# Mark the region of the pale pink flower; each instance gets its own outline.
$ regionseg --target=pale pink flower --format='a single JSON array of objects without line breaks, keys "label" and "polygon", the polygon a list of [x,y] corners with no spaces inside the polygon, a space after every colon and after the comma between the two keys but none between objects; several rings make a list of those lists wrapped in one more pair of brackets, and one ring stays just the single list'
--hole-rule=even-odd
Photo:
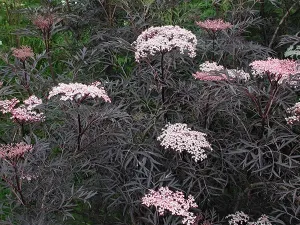
[{"label": "pale pink flower", "polygon": [[137,39],[133,44],[136,49],[135,54],[135,58],[137,62],[149,56],[153,56],[158,53],[165,53],[175,49],[179,50],[180,54],[187,52],[190,57],[196,57],[196,49],[197,41],[196,37],[192,32],[182,28],[178,26],[163,26],[161,27],[151,27],[140,34]]},{"label": "pale pink flower", "polygon": [[220,65],[219,65],[215,62],[211,62],[207,61],[199,65],[199,67],[200,71],[193,74],[193,77],[196,79],[206,81],[216,81],[227,80],[227,76],[223,73],[224,69],[224,67]]},{"label": "pale pink flower", "polygon": [[18,159],[18,158],[23,156],[26,153],[32,151],[33,148],[32,145],[29,145],[23,142],[20,143],[3,145],[2,143],[0,146],[0,158],[5,159],[11,160],[14,159]]},{"label": "pale pink flower", "polygon": [[225,76],[224,74],[218,75],[211,75],[210,73],[204,72],[197,72],[192,76],[196,79],[206,81],[216,81],[227,80],[226,74]]},{"label": "pale pink flower", "polygon": [[171,212],[172,215],[176,215],[184,217],[183,218],[182,222],[183,224],[192,225],[195,221],[196,217],[193,213],[188,211],[190,208],[195,207],[193,208],[198,207],[193,196],[189,195],[187,199],[184,198],[184,194],[183,193],[178,191],[174,192],[172,191],[167,187],[162,187],[157,190],[159,191],[154,191],[152,188],[149,193],[145,195],[142,199],[142,204],[146,205],[147,207],[154,206],[155,206],[161,216],[164,215],[166,210]]},{"label": "pale pink flower", "polygon": [[206,150],[212,151],[211,145],[205,138],[206,134],[201,132],[196,131],[192,131],[191,129],[187,127],[187,124],[177,123],[173,124],[167,124],[163,130],[162,134],[156,139],[160,141],[160,145],[165,147],[166,149],[170,148],[181,153],[182,151],[186,151],[191,154],[193,159],[197,162],[199,160],[203,160],[207,157]]},{"label": "pale pink flower", "polygon": [[111,100],[107,94],[103,87],[97,87],[101,85],[101,83],[97,81],[97,82],[92,83],[91,85],[87,85],[79,83],[72,83],[68,84],[62,83],[58,84],[58,86],[52,88],[52,89],[49,93],[48,99],[56,95],[61,95],[61,96],[60,100],[65,101],[69,100],[73,100],[79,103],[85,99],[88,98],[101,98],[106,102],[111,102]]},{"label": "pale pink flower", "polygon": [[31,96],[27,99],[24,101],[24,103],[27,107],[28,110],[32,110],[33,109],[37,106],[42,104],[42,100],[38,98],[34,95]]},{"label": "pale pink flower", "polygon": [[269,220],[268,215],[267,217],[264,213],[256,222],[249,223],[249,225],[272,225]]},{"label": "pale pink flower", "polygon": [[216,71],[218,72],[224,70],[224,67],[221,65],[219,65],[215,62],[211,62],[207,61],[199,65],[199,67],[200,71],[205,72],[209,72]]},{"label": "pale pink flower", "polygon": [[291,116],[286,118],[284,119],[286,119],[287,123],[291,125],[295,123],[299,123],[300,119],[300,102],[297,102],[294,106],[287,109],[287,112],[292,115]]},{"label": "pale pink flower", "polygon": [[222,19],[218,19],[212,20],[206,19],[208,20],[196,22],[196,24],[200,27],[204,29],[213,31],[214,32],[221,30],[224,30],[233,27],[233,25],[232,24],[228,22],[224,22]]},{"label": "pale pink flower", "polygon": [[284,82],[289,80],[291,75],[294,75],[299,72],[298,70],[296,61],[288,59],[282,60],[273,58],[269,58],[266,60],[258,60],[251,63],[250,66],[252,67],[254,76],[258,76],[262,77],[265,75],[269,76],[270,79],[279,83],[280,84]]},{"label": "pale pink flower", "polygon": [[267,216],[263,214],[256,222],[249,222],[249,218],[250,219],[248,215],[241,211],[239,212],[234,213],[236,214],[231,214],[225,217],[226,218],[232,218],[229,220],[229,224],[232,225],[239,225],[243,224],[248,225],[272,225],[269,220]]},{"label": "pale pink flower", "polygon": [[16,105],[20,102],[18,99],[14,98],[10,100],[0,100],[0,111],[4,114],[11,112]]},{"label": "pale pink flower", "polygon": [[250,219],[248,215],[241,211],[238,211],[234,214],[230,214],[224,218],[230,218],[229,223],[229,225],[234,225],[247,224],[249,220]]},{"label": "pale pink flower", "polygon": [[12,114],[11,119],[19,123],[31,123],[43,121],[45,120],[45,117],[43,113],[39,113],[35,111],[30,110],[24,105],[22,105],[18,107],[13,109],[10,113]]},{"label": "pale pink flower", "polygon": [[249,80],[250,78],[250,74],[245,72],[246,71],[235,69],[228,69],[226,70],[229,78],[244,80]]},{"label": "pale pink flower", "polygon": [[14,98],[10,100],[8,100],[0,101],[0,110],[3,114],[8,113],[12,114],[11,119],[19,123],[28,123],[35,122],[44,121],[45,117],[43,113],[39,113],[35,111],[32,110],[38,105],[42,104],[42,100],[33,95],[24,101],[25,104],[22,104],[18,107],[15,106],[20,102],[18,99]]},{"label": "pale pink flower", "polygon": [[34,56],[34,54],[31,48],[27,46],[22,46],[19,48],[12,48],[13,56],[14,56],[22,61],[25,61],[26,59]]}]

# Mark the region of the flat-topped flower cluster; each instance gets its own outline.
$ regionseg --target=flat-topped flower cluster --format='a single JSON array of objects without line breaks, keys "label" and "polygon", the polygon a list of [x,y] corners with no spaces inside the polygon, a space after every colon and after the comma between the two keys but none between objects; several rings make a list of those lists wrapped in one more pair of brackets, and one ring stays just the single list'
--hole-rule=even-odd
[{"label": "flat-topped flower cluster", "polygon": [[182,28],[178,26],[163,26],[161,27],[151,27],[140,34],[137,39],[133,44],[136,49],[135,54],[135,58],[138,63],[143,59],[149,56],[153,56],[158,53],[165,53],[175,49],[179,49],[181,55],[187,52],[190,57],[196,57],[196,49],[197,41],[196,37],[192,32]]},{"label": "flat-topped flower cluster", "polygon": [[155,206],[159,213],[159,215],[164,215],[166,211],[170,211],[172,215],[176,215],[184,217],[183,218],[182,223],[185,224],[189,225],[193,225],[195,221],[196,217],[193,212],[189,212],[189,209],[192,208],[198,207],[193,196],[189,195],[187,199],[185,199],[184,195],[182,192],[178,191],[174,192],[172,191],[167,187],[161,187],[156,191],[152,189],[151,189],[149,193],[145,195],[142,199],[142,204],[146,205],[147,207],[154,206]]},{"label": "flat-topped flower cluster", "polygon": [[[250,79],[250,75],[244,71],[243,70],[233,69],[227,69],[222,66],[223,65],[219,65],[215,62],[211,62],[207,61],[199,65],[199,67],[200,71],[198,71],[192,76],[196,79],[206,81],[219,81],[231,79],[235,79],[246,80]],[[227,71],[227,75],[225,74]]]},{"label": "flat-topped flower cluster", "polygon": [[221,19],[209,20],[208,18],[208,20],[196,22],[196,24],[200,27],[204,29],[213,31],[214,32],[227,29],[233,27],[233,25],[231,23],[227,22],[225,22]]},{"label": "flat-topped flower cluster", "polygon": [[291,125],[295,123],[299,123],[300,121],[300,102],[297,102],[294,106],[287,109],[287,112],[292,115],[291,116],[286,118],[285,118],[287,122],[287,123]]},{"label": "flat-topped flower cluster", "polygon": [[32,145],[27,144],[23,142],[20,143],[3,145],[1,143],[0,148],[0,158],[3,159],[11,160],[13,159],[17,159],[21,157],[26,153],[32,151],[33,148]]},{"label": "flat-topped flower cluster", "polygon": [[192,155],[192,157],[196,162],[200,160],[201,161],[207,158],[206,150],[212,150],[210,143],[205,139],[206,134],[201,132],[196,131],[192,131],[191,129],[187,127],[187,124],[177,123],[173,124],[167,124],[163,130],[162,134],[156,140],[160,141],[160,145],[165,147],[166,149],[170,148],[181,153],[182,151],[186,151]]},{"label": "flat-topped flower cluster", "polygon": [[250,219],[248,215],[241,211],[239,213],[239,211],[234,214],[231,214],[226,217],[226,218],[230,218],[229,223],[231,225],[242,225],[240,224],[249,225],[272,225],[269,220],[268,216],[267,216],[263,214],[256,222],[249,222],[249,218]]},{"label": "flat-topped flower cluster", "polygon": [[30,58],[34,56],[33,50],[30,47],[26,46],[22,46],[19,48],[12,48],[12,52],[13,56],[14,56],[24,62],[27,58]]},{"label": "flat-topped flower cluster", "polygon": [[59,83],[58,86],[52,88],[52,89],[49,93],[48,99],[52,98],[52,97],[57,95],[61,95],[60,100],[65,101],[72,100],[79,103],[80,102],[87,98],[101,98],[106,102],[111,102],[111,100],[107,94],[103,87],[98,87],[102,84],[98,81],[91,84],[92,85],[87,85],[79,83],[73,83],[67,84],[63,83]]},{"label": "flat-topped flower cluster", "polygon": [[50,14],[51,15],[38,15],[34,18],[32,22],[33,22],[34,25],[38,28],[43,31],[50,30],[54,22],[54,16]]},{"label": "flat-topped flower cluster", "polygon": [[284,81],[288,82],[289,80],[291,75],[294,75],[300,72],[297,67],[297,63],[293,60],[287,59],[282,60],[274,58],[269,58],[266,60],[258,60],[251,63],[250,64],[253,70],[253,75],[260,77],[262,77],[265,75],[269,76],[270,79],[279,83],[280,84],[284,82]]},{"label": "flat-topped flower cluster", "polygon": [[19,105],[21,106],[16,107],[17,105],[20,101],[16,98],[15,98],[8,100],[0,100],[0,111],[4,114],[9,113],[13,116],[10,118],[19,123],[28,123],[44,121],[45,117],[43,113],[41,112],[34,111],[34,110],[37,106],[42,104],[42,100],[37,98],[37,97],[33,95],[28,98],[28,99],[24,100],[24,104]]}]

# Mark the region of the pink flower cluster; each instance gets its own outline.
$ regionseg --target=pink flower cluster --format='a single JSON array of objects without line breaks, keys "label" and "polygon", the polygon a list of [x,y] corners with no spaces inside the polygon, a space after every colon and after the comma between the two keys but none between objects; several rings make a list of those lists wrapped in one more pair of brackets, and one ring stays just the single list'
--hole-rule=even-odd
[{"label": "pink flower cluster", "polygon": [[42,100],[38,98],[34,95],[33,95],[28,98],[29,99],[24,100],[24,104],[26,105],[28,110],[32,110],[33,109],[37,106],[42,104]]},{"label": "pink flower cluster", "polygon": [[45,16],[40,15],[36,16],[33,20],[33,24],[39,28],[39,29],[43,31],[43,32],[51,29],[54,22],[54,16],[52,15],[47,15]]},{"label": "pink flower cluster", "polygon": [[0,145],[0,158],[5,159],[9,159],[9,160],[13,159],[17,159],[21,157],[26,153],[32,151],[33,148],[32,145],[29,145],[23,142],[20,143],[4,145]]},{"label": "pink flower cluster", "polygon": [[196,79],[206,81],[216,81],[227,80],[227,76],[224,73],[224,67],[220,65],[216,65],[218,64],[215,62],[209,62],[207,61],[199,65],[199,68],[201,70],[192,75]]},{"label": "pink flower cluster", "polygon": [[173,124],[167,124],[163,130],[162,134],[156,140],[160,141],[160,145],[165,147],[166,149],[169,148],[179,152],[186,151],[191,154],[192,154],[192,158],[196,161],[203,160],[207,158],[207,153],[206,155],[205,149],[212,150],[210,143],[205,138],[206,134],[201,132],[196,131],[192,131],[191,129],[187,127],[187,124],[177,123]]},{"label": "pink flower cluster", "polygon": [[290,76],[300,72],[298,70],[296,61],[288,59],[282,60],[273,58],[269,58],[266,60],[259,60],[255,61],[250,64],[253,70],[253,74],[257,76],[263,77],[265,74],[269,76],[272,81],[277,81],[280,85],[284,81],[288,82],[290,78]]},{"label": "pink flower cluster", "polygon": [[300,102],[298,102],[292,107],[287,109],[287,112],[293,116],[291,116],[284,119],[286,119],[287,123],[291,125],[295,123],[299,123],[300,121]]},{"label": "pink flower cluster", "polygon": [[140,34],[137,39],[133,44],[136,49],[135,54],[135,58],[137,62],[149,56],[153,56],[158,53],[165,53],[175,49],[179,49],[181,55],[187,52],[190,57],[196,57],[196,49],[197,41],[196,37],[192,32],[182,28],[178,26],[163,26],[161,27],[151,27]]},{"label": "pink flower cluster", "polygon": [[167,187],[161,187],[156,191],[152,190],[142,198],[142,204],[146,205],[147,207],[154,206],[155,206],[159,213],[159,215],[164,215],[164,214],[166,210],[170,211],[172,215],[176,215],[184,217],[183,218],[182,223],[185,224],[189,225],[193,225],[195,221],[196,217],[194,213],[187,211],[191,208],[194,207],[194,208],[199,206],[196,204],[193,196],[189,195],[187,201],[184,197],[183,193],[178,191],[174,192],[172,191]]},{"label": "pink flower cluster", "polygon": [[[246,80],[250,79],[250,75],[244,71],[243,70],[233,69],[225,69],[223,66],[219,65],[215,62],[210,62],[206,61],[199,66],[200,71],[198,71],[192,76],[196,79],[206,81],[218,81],[232,79],[237,79]],[[225,72],[227,72],[228,76],[225,75]]]},{"label": "pink flower cluster", "polygon": [[3,114],[10,113],[20,101],[18,99],[14,98],[10,100],[0,100],[0,110]]},{"label": "pink flower cluster", "polygon": [[204,72],[200,72],[198,71],[192,76],[196,79],[206,81],[216,81],[227,80],[227,78],[224,74],[218,75],[212,75],[208,73]]},{"label": "pink flower cluster", "polygon": [[34,54],[31,48],[27,46],[22,46],[19,48],[12,48],[13,56],[14,56],[22,61],[25,61],[26,59],[34,56]]},{"label": "pink flower cluster", "polygon": [[221,30],[224,30],[232,27],[233,25],[228,22],[224,22],[222,19],[210,20],[208,18],[208,20],[196,22],[196,24],[200,27],[204,29],[213,31],[214,32]]},{"label": "pink flower cluster", "polygon": [[0,101],[0,111],[4,114],[9,113],[13,116],[10,118],[19,123],[28,123],[44,121],[45,117],[43,113],[39,113],[33,110],[39,105],[42,104],[42,100],[33,95],[26,99],[23,104],[18,107],[15,106],[20,102],[18,99],[14,98],[10,100],[6,100]]},{"label": "pink flower cluster", "polygon": [[72,100],[76,101],[78,103],[82,102],[84,99],[89,98],[97,98],[95,97],[101,98],[106,102],[111,102],[111,100],[107,94],[103,87],[97,87],[101,85],[101,83],[97,81],[97,82],[92,83],[91,85],[87,85],[79,83],[72,83],[68,84],[62,83],[58,84],[58,86],[52,88],[52,89],[49,93],[48,99],[56,95],[62,95],[60,99],[61,100],[63,101]]},{"label": "pink flower cluster", "polygon": [[232,218],[229,220],[229,224],[232,225],[239,225],[243,224],[248,225],[272,225],[269,220],[267,216],[263,214],[256,222],[249,222],[249,218],[250,219],[248,215],[241,211],[242,212],[236,212],[235,214],[231,214],[225,217],[228,218]]}]

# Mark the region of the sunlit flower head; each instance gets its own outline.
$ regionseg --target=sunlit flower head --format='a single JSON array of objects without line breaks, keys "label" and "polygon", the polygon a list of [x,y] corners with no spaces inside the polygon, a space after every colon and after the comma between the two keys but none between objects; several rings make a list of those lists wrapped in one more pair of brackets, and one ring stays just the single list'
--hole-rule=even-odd
[{"label": "sunlit flower head", "polygon": [[200,27],[204,29],[213,31],[214,32],[221,30],[224,30],[232,27],[233,25],[231,23],[227,22],[225,22],[221,19],[209,20],[208,18],[208,20],[196,22],[196,24]]},{"label": "sunlit flower head", "polygon": [[188,53],[189,57],[196,57],[196,49],[197,41],[196,37],[192,32],[182,28],[178,26],[163,26],[161,27],[151,27],[140,34],[137,39],[133,44],[136,49],[135,54],[135,58],[138,63],[141,60],[150,56],[153,56],[158,53],[165,53],[175,49],[179,50],[180,54]]},{"label": "sunlit flower head", "polygon": [[176,215],[184,217],[183,218],[182,223],[185,224],[189,225],[193,225],[195,221],[196,217],[194,213],[187,211],[191,208],[194,208],[199,206],[196,204],[193,196],[189,195],[187,199],[185,199],[184,195],[182,192],[178,191],[174,192],[172,191],[167,187],[161,187],[156,191],[152,189],[151,189],[149,193],[145,195],[142,199],[142,204],[146,205],[147,207],[154,206],[155,206],[161,216],[165,214],[168,210],[172,215]]},{"label": "sunlit flower head", "polygon": [[24,61],[28,58],[30,58],[34,56],[34,54],[31,48],[27,46],[22,46],[19,48],[12,48],[13,56],[14,56],[22,61]]},{"label": "sunlit flower head", "polygon": [[170,148],[181,153],[182,151],[186,151],[192,155],[192,157],[196,162],[200,160],[201,161],[207,158],[206,150],[212,151],[211,145],[206,139],[206,134],[198,131],[194,131],[187,127],[187,124],[177,123],[173,124],[167,124],[163,130],[162,128],[162,134],[156,139],[161,142],[159,144],[167,149]]}]

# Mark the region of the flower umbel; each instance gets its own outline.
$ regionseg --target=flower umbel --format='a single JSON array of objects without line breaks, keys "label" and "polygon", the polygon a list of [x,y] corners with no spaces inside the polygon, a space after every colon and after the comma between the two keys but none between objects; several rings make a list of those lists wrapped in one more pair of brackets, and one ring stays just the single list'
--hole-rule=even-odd
[{"label": "flower umbel", "polygon": [[172,191],[167,187],[161,187],[156,191],[152,189],[151,189],[149,193],[145,195],[142,199],[142,204],[146,205],[147,207],[154,206],[155,206],[159,213],[159,215],[164,215],[166,210],[170,211],[172,215],[176,215],[184,217],[183,218],[182,223],[185,224],[190,225],[194,224],[196,217],[194,213],[187,211],[191,208],[194,207],[194,208],[199,206],[196,204],[193,196],[189,195],[187,200],[184,198],[184,194],[183,193],[178,191],[174,192]]},{"label": "flower umbel", "polygon": [[234,214],[230,214],[224,218],[232,218],[229,220],[229,224],[232,225],[239,225],[244,224],[246,225],[248,223],[249,219],[250,219],[248,215],[241,211],[238,211]]},{"label": "flower umbel", "polygon": [[0,100],[0,111],[4,114],[11,112],[14,108],[20,101],[18,99],[14,98],[10,100]]},{"label": "flower umbel", "polygon": [[192,157],[196,162],[203,159],[207,158],[207,155],[205,149],[212,150],[210,143],[205,138],[206,134],[201,132],[196,131],[192,131],[191,129],[187,127],[187,124],[177,123],[173,124],[167,124],[163,130],[162,134],[156,140],[160,141],[160,145],[165,147],[166,149],[169,148],[179,152],[186,151],[192,155]]},{"label": "flower umbel", "polygon": [[32,151],[33,148],[32,145],[29,145],[23,142],[20,143],[3,145],[1,143],[0,148],[0,158],[9,160],[16,159],[20,158],[21,157],[26,153]]},{"label": "flower umbel", "polygon": [[258,60],[251,63],[250,65],[253,69],[253,75],[263,77],[264,75],[268,75],[271,80],[271,81],[275,81],[279,83],[280,84],[284,81],[288,81],[291,75],[295,75],[298,72],[297,65],[296,61],[288,59],[282,60],[273,58],[269,58],[266,60]]},{"label": "flower umbel", "polygon": [[292,115],[291,116],[286,118],[284,119],[286,119],[287,123],[291,125],[295,123],[299,123],[300,119],[300,102],[297,102],[294,106],[287,109],[287,112]]},{"label": "flower umbel", "polygon": [[269,220],[267,216],[263,214],[256,222],[249,222],[249,218],[250,219],[248,215],[241,211],[237,211],[235,214],[231,214],[225,217],[226,218],[232,218],[229,220],[229,224],[232,225],[272,225]]},{"label": "flower umbel", "polygon": [[178,26],[163,26],[161,27],[151,27],[140,34],[137,39],[133,44],[136,48],[135,57],[136,61],[139,62],[144,58],[146,58],[149,56],[153,56],[158,53],[165,53],[175,49],[178,49],[182,55],[185,52],[187,52],[190,57],[196,57],[196,49],[197,41],[196,37],[192,32],[182,28]]},{"label": "flower umbel", "polygon": [[34,56],[34,54],[31,48],[27,46],[22,46],[19,48],[12,48],[13,56],[14,56],[22,61],[25,61],[26,59]]},{"label": "flower umbel", "polygon": [[213,31],[214,32],[221,30],[224,30],[232,27],[233,26],[232,24],[228,22],[224,22],[222,19],[210,20],[208,18],[208,20],[196,22],[196,24],[200,27],[204,29]]},{"label": "flower umbel", "polygon": [[0,101],[0,110],[3,114],[10,113],[12,114],[11,119],[19,123],[28,123],[44,121],[45,117],[43,113],[39,113],[35,111],[32,110],[38,105],[42,104],[42,100],[37,98],[37,97],[33,95],[28,98],[28,99],[24,100],[24,104],[22,104],[18,107],[15,106],[20,102],[18,99],[14,98],[10,100],[6,100]]},{"label": "flower umbel", "polygon": [[216,81],[227,80],[227,76],[223,73],[224,69],[224,67],[220,65],[216,65],[218,64],[215,62],[211,62],[207,61],[199,65],[199,68],[201,70],[192,75],[196,79],[206,81]]},{"label": "flower umbel", "polygon": [[97,87],[101,85],[101,83],[99,82],[95,82],[90,85],[87,85],[79,83],[73,83],[67,84],[63,83],[59,83],[58,86],[52,88],[52,89],[49,93],[48,99],[56,95],[61,95],[60,101],[61,100],[63,101],[72,100],[76,102],[79,103],[85,99],[88,98],[101,98],[106,102],[111,102],[111,100],[107,94],[103,87]]},{"label": "flower umbel", "polygon": [[34,21],[32,21],[34,25],[38,27],[38,28],[44,32],[51,29],[52,26],[54,22],[54,16],[50,14],[51,15],[44,15],[46,16],[41,15],[37,15],[33,20]]}]

